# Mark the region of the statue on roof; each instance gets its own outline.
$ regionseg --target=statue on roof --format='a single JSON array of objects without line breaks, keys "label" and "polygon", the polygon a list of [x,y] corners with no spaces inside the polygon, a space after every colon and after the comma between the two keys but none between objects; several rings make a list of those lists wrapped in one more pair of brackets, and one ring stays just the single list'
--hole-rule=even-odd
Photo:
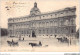
[{"label": "statue on roof", "polygon": [[30,12],[30,16],[40,15],[41,13],[38,7],[37,8],[37,3],[35,1],[34,6],[31,10]]}]

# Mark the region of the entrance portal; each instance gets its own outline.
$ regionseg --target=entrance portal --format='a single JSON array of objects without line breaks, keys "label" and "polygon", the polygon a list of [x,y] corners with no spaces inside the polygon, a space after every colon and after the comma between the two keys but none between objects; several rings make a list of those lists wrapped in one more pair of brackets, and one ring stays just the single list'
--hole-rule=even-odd
[{"label": "entrance portal", "polygon": [[32,37],[36,37],[35,32],[36,31],[32,31]]},{"label": "entrance portal", "polygon": [[56,37],[58,35],[53,35]]}]

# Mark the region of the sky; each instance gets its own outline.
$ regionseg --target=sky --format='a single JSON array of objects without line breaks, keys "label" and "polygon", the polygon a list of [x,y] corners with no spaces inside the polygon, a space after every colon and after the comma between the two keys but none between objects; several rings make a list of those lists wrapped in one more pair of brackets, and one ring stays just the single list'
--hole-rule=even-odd
[{"label": "sky", "polygon": [[26,16],[30,14],[30,10],[33,8],[34,4],[34,2],[37,2],[37,5],[41,12],[41,13],[45,13],[58,10],[61,9],[63,9],[67,7],[71,7],[76,6],[77,10],[76,11],[77,18],[76,16],[76,25],[78,30],[79,26],[79,1],[77,0],[0,0],[0,21],[1,25],[0,26],[3,28],[8,28],[8,18],[19,17]]}]

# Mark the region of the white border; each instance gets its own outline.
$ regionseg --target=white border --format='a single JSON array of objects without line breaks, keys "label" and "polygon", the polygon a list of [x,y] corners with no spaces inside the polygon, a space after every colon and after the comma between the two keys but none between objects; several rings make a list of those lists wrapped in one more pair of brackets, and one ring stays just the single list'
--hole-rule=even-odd
[{"label": "white border", "polygon": [[[64,53],[80,53],[80,52],[4,52],[0,52],[0,55],[2,54],[7,55],[8,54],[13,55],[11,54],[17,55],[15,54],[20,55],[24,55],[25,54],[30,55],[28,54],[37,55],[35,54],[40,55],[48,55],[46,54],[51,55],[55,55],[53,54],[58,55],[64,55]],[[80,11],[79,11],[79,26],[80,24]],[[0,41],[1,39],[1,25],[0,27]],[[80,45],[80,34],[79,36],[79,47]],[[80,33],[80,27],[79,28],[79,35]],[[68,0],[64,0],[66,1]],[[79,5],[80,5],[80,4],[79,2]],[[80,8],[80,6],[79,7],[80,10]],[[80,51],[80,47],[79,50]],[[2,0],[0,0],[0,1],[1,1]],[[61,0],[59,0],[59,1],[60,1]],[[80,3],[80,1],[80,0],[79,1]],[[1,5],[1,4],[0,3],[0,5]],[[1,17],[1,16],[0,15],[0,17]],[[0,22],[0,24],[1,24],[1,23]]]}]

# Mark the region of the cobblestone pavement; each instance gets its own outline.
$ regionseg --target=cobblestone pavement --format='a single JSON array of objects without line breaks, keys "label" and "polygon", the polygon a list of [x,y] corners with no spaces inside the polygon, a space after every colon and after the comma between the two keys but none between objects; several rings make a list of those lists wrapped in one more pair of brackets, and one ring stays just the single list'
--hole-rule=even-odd
[{"label": "cobblestone pavement", "polygon": [[[10,49],[20,49],[21,48],[22,50],[24,50],[24,51],[39,51],[40,50],[40,51],[48,51],[48,50],[42,50],[42,49],[47,49],[48,47],[49,51],[60,51],[61,49],[66,49],[65,51],[68,51],[69,50],[69,51],[76,51],[77,50],[78,51],[78,40],[77,39],[74,39],[72,40],[72,45],[69,46],[69,44],[68,43],[61,43],[61,42],[58,42],[58,40],[56,38],[26,38],[25,36],[24,41],[23,40],[19,41],[19,38],[8,38],[8,37],[3,37],[1,38],[1,45],[3,49],[5,47],[7,49],[8,48],[9,49],[10,48]],[[18,41],[19,44],[19,46],[14,46],[15,47],[11,46],[11,47],[8,45],[6,41],[9,40],[9,41],[12,41],[12,39],[16,42]],[[39,41],[41,41],[42,44],[42,47],[35,47],[33,48],[29,45],[29,43],[33,43],[34,42],[34,43],[37,43],[38,45]],[[74,46],[75,48],[73,48],[73,50],[70,49]],[[50,50],[50,49],[53,49],[53,50]],[[20,50],[17,50],[17,51],[20,51]],[[48,45],[47,47],[46,45]],[[58,48],[58,50],[56,48]],[[12,50],[15,51],[15,50]],[[28,48],[30,48],[28,49]],[[75,42],[75,43],[74,43]],[[77,43],[76,43],[77,42]],[[66,48],[67,48],[67,49]],[[11,51],[11,50],[10,50]]]}]

